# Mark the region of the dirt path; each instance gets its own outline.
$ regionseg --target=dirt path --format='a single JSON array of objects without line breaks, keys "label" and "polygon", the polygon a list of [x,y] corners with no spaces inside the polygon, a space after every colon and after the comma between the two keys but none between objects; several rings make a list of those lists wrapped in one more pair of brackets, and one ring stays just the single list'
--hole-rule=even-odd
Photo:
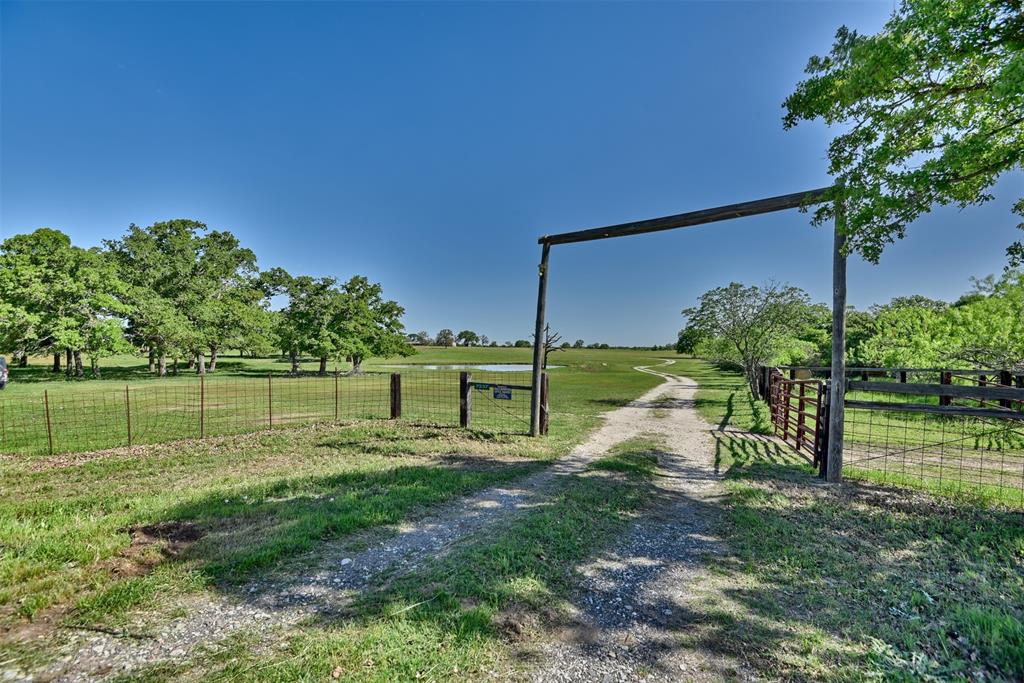
[{"label": "dirt path", "polygon": [[754,678],[740,663],[716,653],[683,648],[680,642],[695,621],[707,564],[722,548],[714,532],[720,509],[716,501],[722,493],[713,466],[712,426],[700,419],[694,408],[695,383],[685,378],[659,373],[667,380],[654,394],[665,399],[652,406],[635,405],[632,410],[636,420],[630,429],[660,435],[667,447],[659,456],[659,475],[653,483],[656,500],[651,506],[651,513],[637,521],[628,536],[610,550],[579,569],[586,579],[574,599],[574,624],[563,629],[553,641],[540,645],[541,665],[530,675],[533,681],[615,681],[746,680]]},{"label": "dirt path", "polygon": [[[312,615],[335,612],[351,603],[353,597],[387,576],[414,570],[425,558],[443,555],[459,540],[545,499],[563,476],[581,471],[588,463],[618,443],[653,431],[667,434],[673,452],[665,461],[664,492],[689,491],[692,485],[712,486],[708,426],[698,419],[692,408],[693,383],[652,370],[637,368],[663,377],[667,381],[626,406],[607,413],[603,425],[568,455],[545,470],[517,482],[515,486],[496,487],[450,504],[435,514],[395,530],[395,534],[357,553],[350,552],[343,541],[326,546],[309,569],[284,577],[270,577],[241,587],[235,595],[203,596],[180,606],[186,615],[170,622],[153,637],[126,638],[121,635],[72,630],[64,642],[64,656],[46,671],[25,675],[27,680],[93,681],[103,680],[166,660],[180,661],[223,640],[242,628],[260,633],[293,624]],[[694,527],[685,544],[694,545],[700,532]],[[653,401],[667,395],[674,401],[668,406]]]}]

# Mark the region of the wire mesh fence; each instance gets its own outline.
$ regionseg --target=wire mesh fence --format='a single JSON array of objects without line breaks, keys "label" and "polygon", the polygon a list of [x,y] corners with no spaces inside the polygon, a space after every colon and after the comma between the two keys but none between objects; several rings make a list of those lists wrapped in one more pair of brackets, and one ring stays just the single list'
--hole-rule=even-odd
[{"label": "wire mesh fence", "polygon": [[530,387],[524,383],[524,373],[414,370],[398,373],[371,373],[355,376],[269,376],[262,378],[198,378],[186,381],[153,381],[138,385],[71,387],[44,390],[39,397],[0,399],[0,453],[32,455],[92,451],[129,445],[158,443],[346,420],[400,419],[404,422],[468,427],[498,433],[528,433],[530,425]]},{"label": "wire mesh fence", "polygon": [[844,435],[845,462],[850,473],[880,481],[912,485],[945,491],[972,492],[1001,502],[1024,506],[1024,401],[1015,394],[1024,392],[1007,384],[980,383],[978,374],[962,374],[940,384],[890,383],[855,381],[849,384]]},{"label": "wire mesh fence", "polygon": [[[948,492],[970,493],[1001,504],[1024,507],[1024,375],[1018,370],[929,368],[883,368],[847,367],[845,426],[843,432],[844,474],[875,481]],[[785,366],[778,368],[763,368],[759,379],[762,395],[771,402],[776,432],[786,428],[792,437],[792,418],[801,403],[791,396],[803,383],[830,376],[828,367]],[[827,419],[827,404],[821,416]],[[827,394],[829,383],[822,380]]]}]

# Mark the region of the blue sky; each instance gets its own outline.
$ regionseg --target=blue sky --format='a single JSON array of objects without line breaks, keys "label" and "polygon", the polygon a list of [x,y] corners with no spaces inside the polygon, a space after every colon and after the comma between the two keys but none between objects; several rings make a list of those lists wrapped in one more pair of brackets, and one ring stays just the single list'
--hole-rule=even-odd
[{"label": "blue sky", "polygon": [[[0,3],[0,236],[47,226],[63,229],[84,247],[121,234],[127,225],[188,216],[234,232],[257,253],[262,267],[343,278],[365,273],[405,306],[409,329],[471,328],[502,341],[527,337],[532,328],[539,235],[663,215],[826,185],[827,128],[816,124],[783,132],[781,103],[802,75],[808,56],[826,51],[839,24],[875,32],[893,7],[890,3],[380,3]],[[791,212],[648,236],[554,248],[548,317],[566,338],[629,344],[669,343],[682,323],[679,311],[712,286],[774,278],[802,286],[820,301],[830,297],[830,233],[809,227],[808,216]],[[1015,174],[996,186],[997,200],[979,209],[937,211],[912,226],[908,239],[888,250],[879,266],[850,262],[850,301],[859,307],[911,292],[952,299],[970,287],[968,277],[1001,271],[1005,247],[1020,235],[1009,209],[1022,181]]]}]

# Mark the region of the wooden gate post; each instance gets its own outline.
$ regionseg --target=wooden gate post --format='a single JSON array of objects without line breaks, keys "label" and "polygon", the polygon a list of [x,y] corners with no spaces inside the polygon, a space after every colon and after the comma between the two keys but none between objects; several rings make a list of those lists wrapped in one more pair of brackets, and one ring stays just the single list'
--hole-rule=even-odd
[{"label": "wooden gate post", "polygon": [[540,433],[547,436],[549,427],[549,394],[548,373],[542,373],[541,390],[541,394]]},{"label": "wooden gate post", "polygon": [[398,419],[402,416],[401,389],[401,377],[400,373],[392,373],[391,378],[390,402],[391,410],[391,419]]},{"label": "wooden gate post", "polygon": [[531,411],[530,436],[536,436],[540,435],[540,409],[541,403],[540,388],[545,337],[544,331],[545,323],[546,294],[550,246],[550,242],[544,242],[542,248],[542,256],[539,271],[538,296],[536,313],[531,390]]},{"label": "wooden gate post", "polygon": [[833,261],[832,347],[831,360],[831,379],[827,462],[826,479],[830,482],[840,482],[842,478],[844,421],[846,377],[845,368],[846,331],[847,275],[845,200],[841,186],[836,186],[840,193],[835,202],[835,215]]},{"label": "wooden gate post", "polygon": [[827,477],[827,461],[828,449],[830,442],[830,400],[831,394],[829,381],[823,384],[819,412],[820,416],[817,454],[818,476],[823,479]]},{"label": "wooden gate post", "polygon": [[[1012,386],[1013,382],[1013,377],[1011,372],[1007,370],[1002,370],[999,374],[999,384],[1006,387]],[[1012,408],[1013,402],[1007,399],[1000,400],[1000,406],[1006,408]]]},{"label": "wooden gate post", "polygon": [[[940,384],[947,385],[952,385],[952,372],[948,371],[942,371],[940,374]],[[939,396],[939,406],[951,406],[951,397],[947,396]]]},{"label": "wooden gate post", "polygon": [[460,374],[459,395],[460,399],[460,426],[463,428],[469,428],[471,424],[472,405],[471,374],[463,370]]}]

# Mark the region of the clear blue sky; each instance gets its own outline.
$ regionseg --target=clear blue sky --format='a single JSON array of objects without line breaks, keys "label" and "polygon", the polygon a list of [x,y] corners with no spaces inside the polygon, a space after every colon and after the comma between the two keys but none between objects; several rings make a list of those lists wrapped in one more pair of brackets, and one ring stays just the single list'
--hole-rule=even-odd
[{"label": "clear blue sky", "polygon": [[[85,3],[1,3],[0,235],[6,236],[44,226],[60,228],[84,247],[121,234],[127,225],[186,216],[235,233],[257,252],[261,266],[342,278],[365,273],[407,308],[408,329],[471,328],[502,341],[527,337],[532,328],[539,235],[668,214],[825,185],[827,130],[820,125],[782,131],[780,104],[800,78],[809,55],[826,51],[840,23],[872,33],[893,9],[890,2],[601,4]],[[734,280],[757,282],[772,277],[802,286],[820,301],[830,296],[830,234],[810,228],[805,214],[784,213],[657,235],[554,248],[548,317],[568,339],[634,344],[671,341],[682,322],[679,312],[704,290]],[[878,267],[856,262],[850,266],[850,300],[859,307],[911,292],[952,299],[969,287],[968,277],[1001,270],[1005,247],[1019,235],[1009,208],[1022,183],[1018,174],[999,183],[996,201],[980,209],[937,211],[912,227],[909,239],[889,250]]]}]

